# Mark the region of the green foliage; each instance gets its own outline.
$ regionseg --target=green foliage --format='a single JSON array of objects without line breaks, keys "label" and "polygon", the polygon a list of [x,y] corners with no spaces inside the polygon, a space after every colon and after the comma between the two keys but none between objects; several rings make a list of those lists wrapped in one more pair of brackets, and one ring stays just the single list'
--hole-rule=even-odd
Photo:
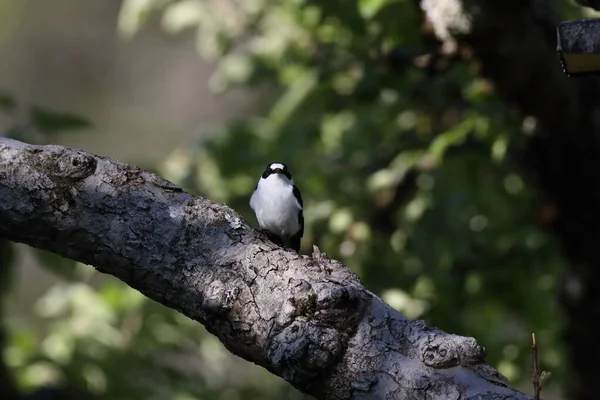
[{"label": "green foliage", "polygon": [[64,278],[70,280],[75,278],[76,276],[77,265],[75,261],[63,257],[48,251],[37,249],[32,249],[33,254],[43,267]]},{"label": "green foliage", "polygon": [[[247,200],[261,171],[269,161],[280,160],[288,163],[305,198],[306,235],[302,246],[308,252],[314,243],[358,272],[366,285],[411,318],[422,318],[447,331],[477,337],[488,350],[488,361],[517,384],[528,380],[530,332],[535,332],[544,346],[541,363],[554,374],[553,383],[559,383],[564,361],[559,339],[561,323],[555,300],[556,282],[563,263],[553,238],[545,232],[544,203],[516,163],[524,147],[528,124],[516,119],[490,89],[488,82],[472,73],[473,62],[453,62],[445,71],[433,75],[412,66],[408,55],[426,52],[419,26],[419,11],[412,2],[403,0],[313,1],[266,0],[217,2],[185,1],[163,3],[162,24],[170,32],[196,28],[201,55],[219,62],[210,84],[218,93],[234,85],[265,85],[274,88],[274,101],[264,116],[232,122],[198,143],[194,149],[176,151],[164,165],[163,174],[192,190],[215,200],[227,202],[254,222]],[[399,54],[401,61],[391,66],[389,54]],[[197,11],[185,14],[180,9]]]},{"label": "green foliage", "polygon": [[0,92],[0,109],[4,110],[5,111],[12,111],[14,110],[16,106],[16,102],[13,97],[9,94],[8,93]]},{"label": "green foliage", "polygon": [[72,114],[58,112],[40,107],[33,107],[31,110],[31,118],[33,126],[34,126],[41,131],[49,134],[58,132],[62,132],[74,130],[78,130],[90,128],[91,124],[85,119]]},{"label": "green foliage", "polygon": [[[541,368],[554,372],[550,384],[559,384],[565,368],[554,296],[562,263],[556,242],[543,229],[549,218],[548,208],[517,165],[526,137],[528,123],[515,119],[485,81],[473,73],[474,61],[453,61],[445,71],[433,74],[413,66],[412,56],[426,52],[415,2],[404,0],[222,0],[124,0],[118,25],[123,37],[129,38],[156,16],[165,31],[174,34],[193,28],[201,56],[216,62],[217,68],[209,83],[217,94],[235,85],[268,88],[270,105],[263,115],[230,122],[188,148],[175,151],[162,165],[161,174],[191,191],[227,203],[255,222],[247,202],[261,171],[270,160],[287,162],[304,197],[306,226],[303,251],[309,251],[313,243],[360,274],[364,283],[409,318],[420,318],[447,331],[475,337],[488,349],[488,361],[517,384],[528,380],[530,332],[535,332],[541,346]],[[80,386],[102,398],[119,399],[293,399],[301,396],[275,376],[230,357],[217,340],[192,321],[143,297],[134,290],[81,272],[83,267],[63,268],[53,260],[51,268],[69,272],[70,282],[62,282],[40,299],[37,311],[49,324],[47,332],[35,333],[29,325],[13,329],[7,359],[25,388],[51,381]],[[52,115],[36,128],[45,131],[85,126],[84,121]],[[15,108],[11,97],[0,97],[0,109]],[[19,125],[18,134],[30,133],[32,124]]]},{"label": "green foliage", "polygon": [[69,113],[56,111],[45,107],[35,105],[28,107],[26,111],[22,112],[23,117],[19,119],[16,115],[19,108],[23,108],[12,95],[5,91],[0,90],[0,115],[12,117],[13,123],[6,132],[0,132],[2,136],[8,137],[31,143],[47,143],[53,133],[80,132],[92,128],[92,124],[86,119],[80,116]]},{"label": "green foliage", "polygon": [[[277,399],[279,394],[291,399],[295,397],[283,383],[261,369],[243,373],[239,361],[227,356],[227,351],[197,323],[148,299],[136,291],[120,283],[104,281],[96,290],[86,283],[59,284],[50,289],[37,303],[36,312],[48,323],[48,333],[37,336],[31,326],[24,325],[12,330],[6,361],[17,373],[21,388],[31,388],[46,384],[67,383],[73,387],[81,387],[93,395],[103,398],[120,400],[139,399],[215,399],[228,390],[234,391],[244,398],[260,392],[260,398]],[[228,373],[234,369],[241,371],[235,376]]]}]

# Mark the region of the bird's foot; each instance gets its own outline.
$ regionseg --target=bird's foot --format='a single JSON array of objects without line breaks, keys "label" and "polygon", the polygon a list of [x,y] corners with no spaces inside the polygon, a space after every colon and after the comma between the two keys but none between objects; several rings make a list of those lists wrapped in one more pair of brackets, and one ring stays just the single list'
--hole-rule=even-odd
[{"label": "bird's foot", "polygon": [[268,237],[269,233],[269,231],[265,229],[259,229],[257,230],[261,233],[260,234],[266,237]]}]

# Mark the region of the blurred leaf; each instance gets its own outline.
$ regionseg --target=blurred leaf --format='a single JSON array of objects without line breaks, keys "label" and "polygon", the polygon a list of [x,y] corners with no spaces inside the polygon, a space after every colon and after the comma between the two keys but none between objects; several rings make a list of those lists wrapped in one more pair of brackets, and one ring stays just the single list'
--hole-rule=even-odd
[{"label": "blurred leaf", "polygon": [[12,96],[6,93],[4,93],[0,92],[0,109],[2,109],[5,111],[13,111],[16,107],[16,102]]},{"label": "blurred leaf", "polygon": [[98,294],[101,296],[108,306],[117,311],[121,312],[125,311],[138,310],[144,303],[147,299],[146,297],[136,290],[129,287],[119,282],[109,282],[100,289]]},{"label": "blurred leaf", "polygon": [[471,131],[473,126],[473,122],[470,118],[454,126],[445,132],[438,135],[431,143],[428,151],[438,162],[442,158],[449,147],[458,145],[463,142]]},{"label": "blurred leaf", "polygon": [[91,123],[84,118],[71,114],[52,111],[48,109],[40,107],[33,107],[30,114],[33,125],[42,132],[49,133],[64,132],[64,131],[85,129],[91,127]]},{"label": "blurred leaf", "polygon": [[14,244],[0,238],[0,297],[6,294],[10,289],[13,282],[15,267],[14,263],[15,257],[15,253]]},{"label": "blurred leaf", "polygon": [[7,364],[13,367],[20,367],[25,365],[27,361],[33,357],[38,349],[39,345],[39,341],[31,327],[20,325],[22,326],[13,326],[11,330],[8,333],[9,339],[5,353],[5,360]]},{"label": "blurred leaf", "polygon": [[33,138],[36,134],[33,128],[26,126],[13,126],[6,131],[3,136],[13,139],[25,142],[29,142],[29,143],[33,142]]},{"label": "blurred leaf", "polygon": [[72,279],[76,277],[77,264],[75,260],[68,259],[48,251],[33,248],[34,254],[39,262],[47,269],[60,276],[68,279]]},{"label": "blurred leaf", "polygon": [[362,16],[366,19],[370,19],[378,13],[383,7],[392,2],[397,0],[358,0],[359,11]]},{"label": "blurred leaf", "polygon": [[301,106],[304,101],[315,87],[317,83],[317,78],[314,71],[307,70],[302,75],[298,76],[285,93],[273,107],[270,116],[275,126],[279,127],[287,122],[295,111]]},{"label": "blurred leaf", "polygon": [[201,20],[204,9],[202,2],[195,0],[183,0],[174,3],[168,6],[163,13],[162,22],[163,29],[167,32],[173,34],[181,32],[183,30],[196,26]]},{"label": "blurred leaf", "polygon": [[173,0],[124,0],[120,10],[118,21],[118,31],[121,35],[123,37],[128,39],[135,35],[152,14],[152,13],[161,9]]}]

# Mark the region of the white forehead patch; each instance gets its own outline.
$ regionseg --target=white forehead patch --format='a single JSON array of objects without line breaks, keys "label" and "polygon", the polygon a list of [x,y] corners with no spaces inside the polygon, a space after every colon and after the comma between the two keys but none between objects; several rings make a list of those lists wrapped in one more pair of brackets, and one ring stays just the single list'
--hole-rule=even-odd
[{"label": "white forehead patch", "polygon": [[272,170],[277,169],[277,168],[282,169],[284,168],[283,164],[279,163],[272,163],[269,168]]}]

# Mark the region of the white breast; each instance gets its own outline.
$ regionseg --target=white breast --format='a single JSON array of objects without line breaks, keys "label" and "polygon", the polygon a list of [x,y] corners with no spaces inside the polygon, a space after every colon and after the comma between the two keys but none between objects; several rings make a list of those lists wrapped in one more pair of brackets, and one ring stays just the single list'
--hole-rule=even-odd
[{"label": "white breast", "polygon": [[293,183],[278,175],[272,175],[265,179],[261,179],[256,190],[251,197],[250,204],[255,213],[260,226],[279,236],[290,236],[295,234],[299,229],[298,213],[301,208],[293,193]]}]

